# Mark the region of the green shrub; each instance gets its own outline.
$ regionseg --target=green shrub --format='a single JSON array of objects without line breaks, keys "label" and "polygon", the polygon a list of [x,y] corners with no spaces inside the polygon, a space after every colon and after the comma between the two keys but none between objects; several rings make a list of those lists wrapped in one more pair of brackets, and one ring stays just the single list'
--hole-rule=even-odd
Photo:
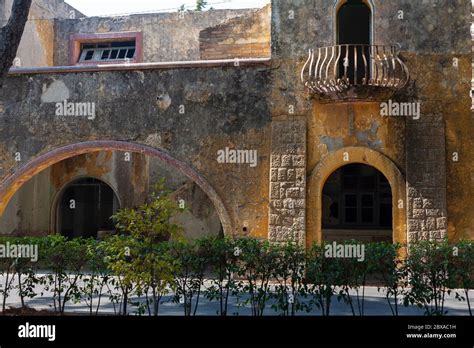
[{"label": "green shrub", "polygon": [[461,241],[453,246],[453,251],[451,260],[450,275],[450,281],[451,279],[450,288],[461,288],[463,292],[456,291],[456,298],[461,301],[466,301],[470,316],[474,315],[473,313],[469,297],[469,291],[474,289],[474,242],[470,241]]},{"label": "green shrub", "polygon": [[235,249],[235,241],[227,237],[221,238],[212,237],[203,239],[198,242],[201,248],[205,250],[205,254],[207,258],[207,266],[210,273],[211,279],[209,280],[210,284],[205,290],[205,297],[210,301],[219,301],[219,308],[217,315],[228,316],[228,305],[230,296],[237,296],[239,291],[238,282],[233,275],[238,273],[238,265],[237,260],[238,256]]},{"label": "green shrub", "polygon": [[273,296],[277,302],[271,306],[274,310],[279,311],[285,316],[294,316],[297,312],[302,311],[310,312],[311,308],[304,300],[307,298],[306,287],[304,281],[305,278],[306,256],[304,248],[300,245],[292,242],[288,242],[275,247],[277,252],[276,259],[273,263],[275,266],[275,274],[277,285]]},{"label": "green shrub", "polygon": [[64,236],[53,235],[44,238],[44,244],[42,244],[41,253],[44,265],[50,272],[41,278],[41,282],[44,286],[44,290],[53,292],[53,306],[56,313],[64,314],[66,304],[70,301],[75,302],[79,302],[81,298],[81,294],[78,283],[81,277],[87,262],[87,249],[85,240],[81,239],[77,239],[67,240]]},{"label": "green shrub", "polygon": [[440,242],[430,241],[420,241],[410,244],[409,253],[406,263],[408,274],[410,289],[406,294],[405,301],[406,304],[413,304],[424,309],[426,315],[435,315],[439,316],[447,313],[444,308],[445,298],[446,294],[450,294],[451,290],[448,288],[451,281],[449,278],[450,274],[450,266],[452,255],[452,248],[447,241]]},{"label": "green shrub", "polygon": [[371,265],[372,273],[376,279],[380,281],[383,286],[378,287],[379,291],[383,290],[392,315],[399,316],[399,305],[403,299],[407,284],[408,274],[408,270],[403,259],[400,256],[401,245],[384,242],[379,243],[373,243],[369,245],[369,253],[368,251],[369,262]]},{"label": "green shrub", "polygon": [[175,241],[170,244],[170,257],[177,262],[177,267],[173,267],[173,280],[175,292],[173,302],[183,304],[185,316],[196,315],[203,285],[204,273],[207,267],[208,256],[205,249],[201,248],[199,243],[192,243],[180,241]]},{"label": "green shrub", "polygon": [[329,316],[333,296],[337,296],[338,301],[342,298],[342,290],[338,290],[338,286],[342,285],[343,268],[341,263],[341,259],[337,258],[327,258],[325,255],[325,246],[323,245],[314,244],[307,254],[307,292],[309,296],[311,296],[310,304],[315,306],[320,309],[323,316]]},{"label": "green shrub", "polygon": [[264,312],[267,302],[270,298],[270,280],[277,277],[275,263],[278,257],[277,248],[266,240],[262,241],[254,238],[241,238],[236,240],[235,247],[235,255],[238,256],[238,276],[245,280],[241,284],[241,288],[247,297],[239,303],[240,306],[245,305],[251,305],[251,312],[253,316],[262,316]]}]

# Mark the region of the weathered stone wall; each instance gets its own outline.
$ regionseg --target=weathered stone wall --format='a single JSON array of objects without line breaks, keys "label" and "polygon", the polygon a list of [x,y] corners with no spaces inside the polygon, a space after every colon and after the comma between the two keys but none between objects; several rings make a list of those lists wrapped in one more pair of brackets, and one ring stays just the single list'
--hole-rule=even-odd
[{"label": "weathered stone wall", "polygon": [[[31,7],[29,15],[29,19],[25,26],[24,33],[17,53],[21,66],[27,67],[53,66],[54,42],[54,18],[68,18],[73,15],[76,18],[83,16],[80,12],[73,8],[62,0],[34,0]],[[0,26],[4,25],[10,16],[13,0],[0,0]]]},{"label": "weathered stone wall", "polygon": [[[268,106],[269,71],[266,66],[229,65],[212,68],[202,68],[190,67],[181,69],[84,73],[25,75],[10,75],[0,98],[5,110],[0,116],[0,176],[2,180],[41,155],[65,145],[94,140],[119,140],[153,146],[188,164],[206,179],[221,198],[230,217],[233,229],[231,233],[266,237],[268,225],[268,179],[269,175],[270,117]],[[96,118],[90,121],[85,117],[59,117],[55,115],[56,103],[66,99],[73,102],[96,102]],[[258,161],[255,167],[245,164],[221,163],[217,161],[218,151],[227,148],[245,150],[257,150]],[[15,161],[16,153],[21,154],[21,161]]]},{"label": "weathered stone wall", "polygon": [[212,203],[203,191],[195,184],[180,173],[157,160],[137,153],[130,154],[130,161],[125,160],[124,154],[112,151],[101,151],[75,156],[55,164],[41,172],[30,180],[15,194],[0,221],[0,234],[41,235],[58,232],[57,227],[59,217],[57,213],[62,192],[70,183],[77,179],[87,177],[95,178],[104,182],[112,188],[116,194],[121,207],[133,207],[142,204],[153,186],[162,178],[165,179],[166,185],[170,190],[174,191],[173,196],[179,203],[182,199],[188,211],[177,216],[176,221],[184,227],[186,236],[191,237],[211,235],[218,235],[220,231],[220,220]]},{"label": "weathered stone wall", "polygon": [[[279,242],[290,238],[302,243],[320,241],[321,191],[327,174],[348,163],[366,163],[378,169],[390,180],[393,198],[394,240],[439,239],[447,234],[451,239],[474,238],[473,120],[469,92],[471,75],[470,0],[388,1],[372,0],[374,20],[374,43],[380,44],[400,43],[400,56],[410,70],[411,80],[407,87],[392,97],[395,102],[420,102],[421,118],[381,117],[380,106],[387,98],[349,102],[311,99],[300,80],[300,73],[309,49],[335,44],[334,12],[337,2],[332,0],[308,0],[294,1],[274,0],[272,4],[272,66],[187,67],[182,69],[27,75],[10,76],[0,98],[4,112],[0,116],[0,178],[4,179],[23,164],[62,145],[98,139],[111,139],[149,145],[167,151],[175,158],[189,164],[209,182],[222,199],[232,221],[232,233],[253,235]],[[69,32],[136,30],[150,23],[173,23],[163,27],[175,30],[178,14],[167,14],[162,17],[144,16],[57,22],[64,29],[56,40],[64,45]],[[66,99],[97,103],[97,118],[91,122],[81,118],[59,118],[54,115],[54,102]],[[191,41],[172,40],[162,46],[167,58],[148,57],[144,60],[176,60],[187,55],[199,55],[197,34],[205,28],[217,25],[221,20],[213,17],[215,21],[197,29]],[[258,151],[258,165],[217,163],[217,152],[226,148]],[[201,14],[190,13],[191,22],[186,22],[180,35],[193,26]],[[67,46],[58,48],[58,62],[67,58]],[[23,155],[20,163],[15,162],[15,153]],[[345,152],[351,155],[349,162],[342,159]]]},{"label": "weathered stone wall", "polygon": [[270,57],[271,53],[270,43],[271,29],[271,6],[268,5],[264,8],[247,15],[230,19],[216,26],[204,29],[199,33],[200,51],[201,59],[225,59],[255,57]]},{"label": "weathered stone wall", "polygon": [[[449,1],[445,0],[431,1],[368,1],[373,5],[374,25],[373,36],[375,44],[390,44],[397,41],[401,47],[401,55],[412,76],[410,85],[403,91],[392,97],[395,102],[413,101],[421,103],[421,120],[408,120],[404,118],[384,118],[380,116],[380,101],[375,103],[357,102],[336,102],[324,104],[317,100],[312,100],[304,90],[300,78],[300,73],[309,49],[327,46],[335,44],[335,12],[337,1],[329,0],[291,2],[280,0],[273,0],[272,5],[272,55],[273,65],[272,114],[274,118],[302,117],[308,121],[307,160],[307,171],[308,175],[331,153],[348,146],[356,146],[375,150],[389,158],[403,173],[409,189],[403,203],[408,207],[408,227],[406,232],[411,239],[440,238],[446,234],[446,223],[451,238],[473,237],[472,227],[474,223],[472,164],[472,132],[473,128],[468,92],[471,73],[469,69],[471,45],[469,32],[471,4],[469,0]],[[307,233],[312,233],[313,214],[321,207],[319,203],[307,209]],[[458,151],[460,160],[456,162],[450,160],[452,153]],[[315,195],[314,188],[308,187],[308,194]],[[316,236],[310,236],[309,240],[316,240]],[[422,207],[417,207],[421,199]]]},{"label": "weathered stone wall", "polygon": [[233,18],[250,14],[253,10],[212,10],[202,12],[190,11],[181,14],[177,12],[170,13],[141,14],[113,17],[91,17],[74,20],[56,20],[55,25],[55,36],[54,41],[55,45],[54,58],[55,65],[69,65],[69,44],[70,34],[87,34],[130,31],[143,33],[143,62],[150,62],[200,60],[199,45],[199,33],[204,29],[218,24],[223,21]]}]

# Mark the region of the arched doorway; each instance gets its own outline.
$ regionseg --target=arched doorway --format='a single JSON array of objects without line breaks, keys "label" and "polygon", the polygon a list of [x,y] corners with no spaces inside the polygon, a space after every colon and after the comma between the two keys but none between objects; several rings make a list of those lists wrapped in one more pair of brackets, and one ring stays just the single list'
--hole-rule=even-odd
[{"label": "arched doorway", "polygon": [[82,178],[74,181],[67,185],[62,192],[57,204],[57,232],[69,238],[78,237],[88,237],[97,238],[99,231],[113,231],[114,225],[111,216],[116,212],[119,207],[119,202],[117,197],[112,188],[103,181],[93,178]]},{"label": "arched doorway", "polygon": [[347,77],[351,84],[361,84],[365,76],[370,76],[370,65],[365,66],[367,59],[370,55],[370,47],[372,40],[372,11],[367,1],[361,0],[342,0],[336,9],[336,44],[341,46],[341,61],[339,65],[339,77]]},{"label": "arched doorway", "polygon": [[366,242],[392,241],[392,196],[390,184],[385,176],[375,168],[366,164],[352,163],[341,167],[332,173],[325,182],[322,195],[322,237],[324,241],[355,240]]},{"label": "arched doorway", "polygon": [[387,157],[379,152],[365,147],[345,147],[330,153],[316,165],[308,179],[307,202],[306,245],[309,249],[313,243],[321,243],[323,239],[322,208],[324,186],[329,177],[340,168],[350,164],[364,164],[373,167],[383,174],[388,181],[391,189],[392,199],[392,232],[393,242],[406,245],[407,241],[407,204],[406,183],[402,174],[395,164]]}]

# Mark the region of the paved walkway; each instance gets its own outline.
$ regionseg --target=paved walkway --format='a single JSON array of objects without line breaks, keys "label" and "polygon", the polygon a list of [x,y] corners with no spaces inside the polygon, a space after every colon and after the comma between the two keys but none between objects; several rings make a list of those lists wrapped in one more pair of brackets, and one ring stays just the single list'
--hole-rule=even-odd
[{"label": "paved walkway", "polygon": [[[384,294],[375,287],[366,287],[365,294],[365,315],[383,315],[392,316],[391,312]],[[37,293],[44,291],[43,296],[39,295],[35,298],[25,300],[28,306],[37,310],[53,310],[53,301],[52,294],[37,286]],[[465,316],[469,315],[467,303],[456,300],[453,292],[451,295],[446,295],[445,310],[447,310],[449,315],[458,315]],[[172,295],[163,298],[164,303],[160,307],[160,315],[166,315],[175,316],[184,315],[184,305],[171,302]],[[219,302],[215,301],[210,302],[201,296],[197,312],[197,315],[216,315],[219,309]],[[352,315],[350,307],[346,304],[338,301],[334,298],[331,308],[331,315],[343,315],[348,316]],[[243,307],[236,306],[236,298],[231,298],[228,313],[230,315],[240,315],[242,316],[251,315],[251,310],[249,306]],[[66,305],[66,312],[78,314],[89,314],[89,308],[83,303],[70,303]],[[114,307],[107,295],[102,297],[101,301],[100,314],[114,314]],[[413,306],[405,307],[401,305],[399,308],[399,315],[424,315],[423,310]],[[21,303],[19,297],[14,290],[7,300],[7,307],[20,307]],[[280,314],[271,308],[271,302],[269,302],[264,313],[266,315],[278,315]],[[314,308],[310,313],[299,312],[298,315],[321,315],[321,310]],[[471,305],[474,305],[474,291],[470,292]],[[356,299],[353,298],[355,310],[357,314],[357,308]],[[129,306],[130,314],[133,314],[134,307]],[[0,282],[3,286],[3,279],[0,275]]]}]

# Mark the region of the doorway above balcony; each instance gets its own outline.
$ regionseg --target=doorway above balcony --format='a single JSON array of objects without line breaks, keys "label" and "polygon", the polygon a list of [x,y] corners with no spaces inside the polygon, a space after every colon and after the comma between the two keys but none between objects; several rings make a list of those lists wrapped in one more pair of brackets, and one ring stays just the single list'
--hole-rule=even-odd
[{"label": "doorway above balcony", "polygon": [[367,101],[388,99],[398,90],[403,89],[407,84],[410,78],[408,69],[399,56],[399,48],[397,44],[379,45],[374,45],[373,18],[373,4],[366,0],[343,0],[336,3],[335,11],[335,45],[310,49],[305,63],[301,72],[301,81],[313,96],[323,100],[336,101],[367,100]]}]

